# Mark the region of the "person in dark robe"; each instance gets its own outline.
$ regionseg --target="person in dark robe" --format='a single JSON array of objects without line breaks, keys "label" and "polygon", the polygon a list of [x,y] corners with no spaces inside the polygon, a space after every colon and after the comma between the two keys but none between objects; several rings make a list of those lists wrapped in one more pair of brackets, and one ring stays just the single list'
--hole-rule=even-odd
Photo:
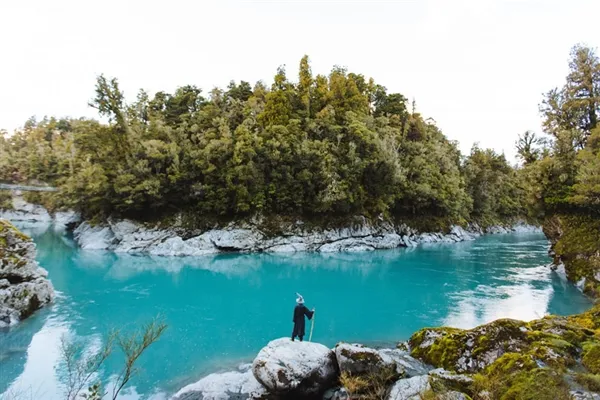
[{"label": "person in dark robe", "polygon": [[309,310],[304,304],[304,300],[302,296],[297,293],[296,306],[294,310],[293,319],[294,326],[291,340],[294,341],[297,336],[302,343],[305,333],[305,316],[310,320],[314,316],[315,309]]}]

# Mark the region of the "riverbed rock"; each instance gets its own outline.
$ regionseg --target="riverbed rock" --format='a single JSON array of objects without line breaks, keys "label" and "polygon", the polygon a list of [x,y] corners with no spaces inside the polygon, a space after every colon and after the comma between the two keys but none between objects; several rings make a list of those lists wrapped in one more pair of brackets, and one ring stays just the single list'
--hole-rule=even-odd
[{"label": "riverbed rock", "polygon": [[26,318],[43,306],[51,302],[54,297],[54,289],[47,277],[47,271],[40,267],[35,259],[36,252],[35,245],[30,238],[21,233],[12,225],[8,221],[0,220],[0,327],[8,326]]},{"label": "riverbed rock", "polygon": [[252,365],[254,376],[270,393],[278,395],[295,396],[313,396],[322,393],[334,384],[339,374],[334,352],[325,346],[317,343],[292,341],[288,338],[283,338],[272,341],[259,352]]},{"label": "riverbed rock", "polygon": [[265,388],[257,381],[252,372],[250,364],[248,367],[243,367],[238,371],[211,374],[200,380],[183,388],[172,397],[172,400],[239,400],[258,399],[265,398],[267,394]]},{"label": "riverbed rock", "polygon": [[388,400],[421,400],[424,392],[431,389],[428,375],[418,376],[410,378],[398,380],[391,388]]}]

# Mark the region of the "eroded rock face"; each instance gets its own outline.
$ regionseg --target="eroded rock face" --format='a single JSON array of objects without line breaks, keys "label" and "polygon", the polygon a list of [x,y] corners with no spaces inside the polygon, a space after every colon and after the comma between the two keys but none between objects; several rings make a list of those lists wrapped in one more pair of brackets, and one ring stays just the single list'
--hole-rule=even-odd
[{"label": "eroded rock face", "polygon": [[0,218],[13,221],[41,222],[46,223],[52,223],[52,217],[44,207],[26,202],[20,195],[14,195],[12,203],[12,209],[8,210],[4,210],[0,209]]},{"label": "eroded rock face", "polygon": [[54,288],[47,278],[47,271],[40,267],[35,260],[35,245],[30,238],[18,231],[15,227],[5,220],[0,220],[0,327],[12,325],[27,317],[40,308],[54,299]]},{"label": "eroded rock face", "polygon": [[172,397],[172,400],[237,400],[260,399],[266,397],[266,389],[257,381],[252,372],[251,365],[241,367],[239,371],[211,374],[197,382],[189,385],[183,388]]},{"label": "eroded rock face", "polygon": [[269,393],[277,395],[284,395],[292,397],[313,396],[323,392],[333,386],[339,374],[334,352],[321,344],[305,342],[292,341],[288,338],[281,338],[271,342],[259,352],[252,365],[253,375],[266,388]]},{"label": "eroded rock face", "polygon": [[[74,232],[75,239],[83,249],[104,249],[127,253],[146,253],[159,256],[197,256],[229,252],[261,252],[276,253],[309,251],[326,253],[341,252],[357,252],[415,246],[424,243],[451,243],[474,239],[483,233],[480,228],[471,227],[468,231],[456,225],[447,233],[420,233],[404,225],[394,226],[388,223],[372,224],[361,218],[359,223],[353,227],[334,229],[307,228],[299,221],[294,225],[282,227],[281,232],[275,236],[266,235],[257,224],[247,223],[232,224],[228,227],[208,230],[198,235],[184,236],[174,228],[165,228],[151,227],[129,220],[110,220],[105,224],[93,226],[86,222],[79,225]],[[509,232],[510,228],[491,230],[497,232]]]}]

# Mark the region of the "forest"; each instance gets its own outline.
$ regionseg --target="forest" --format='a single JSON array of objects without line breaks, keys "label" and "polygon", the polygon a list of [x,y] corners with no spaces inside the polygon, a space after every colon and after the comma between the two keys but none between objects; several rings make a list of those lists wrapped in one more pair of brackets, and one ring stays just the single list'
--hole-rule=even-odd
[{"label": "forest", "polygon": [[216,88],[206,94],[193,85],[179,87],[172,93],[159,92],[151,96],[141,89],[134,102],[127,102],[117,79],[99,76],[90,104],[106,122],[82,118],[30,118],[21,129],[0,135],[0,181],[18,183],[42,182],[59,187],[59,193],[40,200],[51,208],[71,208],[81,211],[88,218],[99,220],[112,216],[138,219],[182,213],[238,219],[275,215],[322,219],[361,215],[406,220],[431,219],[448,225],[475,222],[486,225],[522,218],[539,219],[558,210],[581,210],[598,213],[600,201],[600,130],[597,123],[600,101],[600,64],[594,50],[579,44],[572,49],[569,60],[570,72],[563,87],[545,93],[540,108],[544,130],[541,134],[528,131],[519,136],[516,146],[522,162],[512,166],[502,154],[474,145],[469,155],[461,155],[456,142],[448,140],[433,120],[418,113],[416,105],[400,93],[392,93],[371,79],[336,65],[327,76],[312,74],[308,56],[301,58],[297,80],[289,79],[283,66],[278,69],[270,86],[263,83],[232,82],[224,89]]}]

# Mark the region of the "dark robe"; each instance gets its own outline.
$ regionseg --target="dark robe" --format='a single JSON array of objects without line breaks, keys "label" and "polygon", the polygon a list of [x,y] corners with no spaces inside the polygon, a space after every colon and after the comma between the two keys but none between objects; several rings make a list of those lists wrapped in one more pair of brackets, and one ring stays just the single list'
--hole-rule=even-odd
[{"label": "dark robe", "polygon": [[305,305],[300,304],[295,307],[293,317],[294,326],[292,336],[292,338],[297,337],[302,338],[305,334],[305,321],[304,317],[306,316],[309,320],[312,318],[314,313],[308,309]]}]

